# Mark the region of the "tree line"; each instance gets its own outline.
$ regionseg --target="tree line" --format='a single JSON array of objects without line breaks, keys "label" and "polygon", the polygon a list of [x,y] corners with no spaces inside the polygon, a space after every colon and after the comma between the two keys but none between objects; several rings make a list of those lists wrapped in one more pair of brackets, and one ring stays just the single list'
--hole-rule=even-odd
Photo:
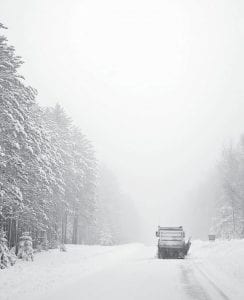
[{"label": "tree line", "polygon": [[215,197],[215,213],[213,217],[212,231],[222,238],[244,238],[244,135],[236,145],[231,144],[223,149],[222,155],[216,170]]},{"label": "tree line", "polygon": [[[36,103],[37,91],[31,87],[26,85],[24,79],[19,73],[19,69],[23,62],[21,58],[15,54],[15,48],[9,45],[6,37],[1,34],[0,39],[0,230],[6,233],[10,248],[16,244],[22,232],[29,232],[36,243],[46,240],[52,248],[58,243],[97,243],[112,244],[119,241],[119,236],[123,225],[116,225],[116,220],[110,221],[111,215],[116,215],[120,209],[120,204],[115,212],[106,210],[110,205],[107,200],[110,196],[103,195],[103,200],[100,199],[98,187],[103,185],[97,176],[103,177],[99,169],[94,148],[92,144],[79,128],[75,126],[70,118],[59,104],[54,107],[42,107]],[[0,30],[6,29],[1,23]]]},{"label": "tree line", "polygon": [[192,192],[188,194],[188,199],[189,203],[187,207],[188,225],[194,237],[201,238],[207,238],[208,234],[214,234],[218,238],[227,239],[240,238],[244,238],[244,136],[241,136],[237,143],[232,142],[225,146],[224,146],[215,166],[210,170],[208,176],[202,179],[202,181]]}]

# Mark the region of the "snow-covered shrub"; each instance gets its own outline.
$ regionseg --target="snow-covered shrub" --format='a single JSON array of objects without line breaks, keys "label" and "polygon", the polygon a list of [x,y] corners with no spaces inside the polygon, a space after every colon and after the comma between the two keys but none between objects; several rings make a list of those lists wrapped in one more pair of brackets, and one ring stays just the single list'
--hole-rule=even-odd
[{"label": "snow-covered shrub", "polygon": [[55,240],[51,240],[49,243],[49,249],[57,249],[59,245],[58,242],[58,240],[54,239]]},{"label": "snow-covered shrub", "polygon": [[49,244],[49,242],[47,238],[46,234],[45,234],[41,236],[37,239],[37,242],[35,246],[35,248],[37,251],[38,252],[44,251],[42,250],[48,251],[50,247]]},{"label": "snow-covered shrub", "polygon": [[32,245],[32,239],[28,232],[24,232],[22,236],[20,237],[18,253],[18,258],[28,261],[31,260],[33,261],[34,257],[34,253]]},{"label": "snow-covered shrub", "polygon": [[67,250],[66,246],[64,245],[66,244],[62,244],[59,246],[59,250],[62,252],[66,252]]},{"label": "snow-covered shrub", "polygon": [[6,235],[2,233],[1,235],[0,233],[0,269],[3,269],[9,266],[15,265],[14,264],[16,260],[16,257],[14,252],[10,251],[7,245],[7,240],[5,236]]},{"label": "snow-covered shrub", "polygon": [[109,246],[113,245],[112,236],[112,234],[107,230],[106,230],[100,233],[100,244],[104,246]]}]

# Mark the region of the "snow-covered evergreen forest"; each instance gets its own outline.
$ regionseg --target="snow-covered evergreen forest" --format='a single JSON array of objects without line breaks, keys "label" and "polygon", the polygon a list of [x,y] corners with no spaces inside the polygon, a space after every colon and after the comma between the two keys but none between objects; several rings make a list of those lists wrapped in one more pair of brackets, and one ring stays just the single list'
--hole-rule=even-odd
[{"label": "snow-covered evergreen forest", "polygon": [[187,226],[195,237],[206,238],[208,234],[215,234],[217,238],[227,239],[240,238],[244,238],[244,136],[241,136],[238,143],[230,142],[222,148],[222,152],[220,153],[215,165],[208,173],[204,175],[200,184],[195,187],[188,195],[188,201],[183,210],[187,213],[189,217]]},{"label": "snow-covered evergreen forest", "polygon": [[244,238],[244,137],[243,135],[237,145],[230,144],[223,149],[222,155],[219,161],[215,172],[216,176],[216,180],[214,190],[215,201],[214,204],[214,213],[212,221],[212,231],[222,238]]},{"label": "snow-covered evergreen forest", "polygon": [[50,247],[55,247],[59,244],[69,243],[104,244],[111,244],[125,242],[130,239],[125,230],[124,221],[127,225],[129,218],[136,218],[132,215],[125,214],[126,197],[121,194],[118,185],[108,178],[106,182],[106,175],[96,158],[94,146],[81,130],[74,125],[71,119],[59,104],[54,107],[41,107],[36,100],[37,91],[26,84],[20,73],[22,58],[16,55],[14,47],[9,45],[6,36],[6,28],[0,23],[0,165],[0,230],[5,233],[9,247],[15,246],[23,232],[29,232],[32,237],[35,246],[45,242]]}]

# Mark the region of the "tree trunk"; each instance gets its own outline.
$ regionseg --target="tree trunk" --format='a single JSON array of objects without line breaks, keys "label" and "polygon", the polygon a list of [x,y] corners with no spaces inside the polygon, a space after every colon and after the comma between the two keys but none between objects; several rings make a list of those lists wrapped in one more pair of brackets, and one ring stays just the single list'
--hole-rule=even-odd
[{"label": "tree trunk", "polygon": [[68,215],[66,211],[65,211],[63,215],[62,222],[62,244],[68,243],[67,242],[67,221]]},{"label": "tree trunk", "polygon": [[74,217],[73,223],[73,227],[72,242],[73,244],[77,244],[78,242],[78,217],[76,214]]}]

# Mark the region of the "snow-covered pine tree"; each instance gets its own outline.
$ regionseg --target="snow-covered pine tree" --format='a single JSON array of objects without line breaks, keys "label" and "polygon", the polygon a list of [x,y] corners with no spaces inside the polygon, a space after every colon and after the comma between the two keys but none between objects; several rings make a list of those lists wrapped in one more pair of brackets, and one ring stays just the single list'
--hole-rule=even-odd
[{"label": "snow-covered pine tree", "polygon": [[243,207],[244,185],[244,155],[243,140],[236,146],[231,145],[223,150],[222,158],[218,166],[218,178],[217,193],[215,199],[216,213],[213,219],[212,231],[217,234],[218,237],[225,238],[240,238],[244,236],[244,212]]},{"label": "snow-covered pine tree", "polygon": [[26,161],[25,167],[28,179],[27,183],[23,186],[24,206],[22,216],[26,216],[21,221],[20,225],[23,230],[28,229],[37,240],[43,232],[49,233],[50,236],[54,231],[53,218],[55,214],[55,205],[53,200],[54,188],[57,184],[58,177],[54,173],[52,168],[55,158],[53,154],[56,150],[52,144],[44,123],[42,118],[43,114],[42,110],[37,106],[33,107],[29,122],[28,123],[32,125],[28,131],[28,135],[31,145],[27,150],[25,157]]},{"label": "snow-covered pine tree", "polygon": [[56,231],[60,241],[62,244],[67,242],[67,224],[68,216],[70,208],[68,196],[69,190],[68,185],[73,180],[69,176],[69,169],[72,165],[71,146],[70,131],[71,125],[71,121],[62,108],[58,103],[54,108],[50,108],[46,109],[45,114],[46,125],[48,129],[51,142],[55,150],[55,159],[54,159],[51,167],[54,174],[56,175],[58,184],[55,184],[53,198],[55,204],[56,212],[54,217],[56,225]]},{"label": "snow-covered pine tree", "polygon": [[11,246],[17,243],[18,234],[22,231],[31,231],[33,235],[38,236],[38,232],[45,230],[50,230],[50,224],[54,214],[53,189],[57,182],[60,178],[53,171],[52,167],[58,159],[55,155],[56,150],[53,145],[42,118],[42,112],[35,101],[36,92],[30,87],[26,87],[22,77],[16,72],[22,63],[20,58],[15,56],[15,52],[13,47],[8,46],[6,38],[0,35],[0,148],[0,227],[4,228],[7,232],[9,243]]},{"label": "snow-covered pine tree", "polygon": [[239,225],[241,229],[240,230],[240,237],[243,238],[244,238],[244,135],[242,135],[240,139],[238,155],[239,155],[239,197],[240,210],[239,213]]},{"label": "snow-covered pine tree", "polygon": [[0,232],[0,269],[2,269],[15,264],[16,258],[15,253],[9,250],[7,240],[6,234],[2,229]]},{"label": "snow-covered pine tree", "polygon": [[72,149],[73,165],[72,174],[74,182],[74,188],[71,195],[72,203],[72,215],[73,219],[72,234],[72,243],[76,244],[82,241],[88,243],[89,243],[93,233],[91,229],[95,221],[96,194],[97,172],[97,162],[95,157],[95,153],[92,144],[88,140],[81,132],[79,128],[73,127],[71,131],[72,145]]},{"label": "snow-covered pine tree", "polygon": [[54,186],[52,186],[53,196],[53,202],[55,209],[55,213],[52,218],[55,224],[55,229],[58,234],[61,245],[68,242],[78,243],[81,232],[80,227],[84,230],[89,227],[89,223],[93,222],[94,218],[92,214],[95,206],[96,159],[94,150],[91,144],[78,128],[74,127],[61,106],[58,104],[53,108],[47,108],[44,112],[43,118],[45,121],[46,131],[50,139],[54,154],[51,161],[50,167],[55,177]]},{"label": "snow-covered pine tree", "polygon": [[240,192],[239,159],[239,155],[237,151],[232,146],[224,149],[222,158],[222,162],[219,167],[221,174],[220,181],[221,179],[221,184],[222,192],[220,200],[222,200],[219,209],[219,213],[221,217],[222,222],[219,222],[220,225],[222,223],[220,235],[226,237],[227,234],[229,238],[230,237],[240,237],[241,231],[239,226],[240,210],[240,202],[241,198]]},{"label": "snow-covered pine tree", "polygon": [[[22,63],[20,57],[16,56],[14,48],[7,44],[7,39],[2,35],[0,35],[0,147],[1,151],[0,160],[0,208],[0,227],[6,229],[10,244],[16,243],[18,222],[19,215],[23,208],[23,194],[22,185],[28,181],[28,178],[25,167],[26,162],[24,153],[31,145],[30,139],[28,139],[28,133],[27,129],[32,127],[28,123],[30,111],[35,102],[35,96],[36,92],[30,87],[26,87],[23,82],[23,78],[17,72]],[[0,29],[4,29],[4,25],[0,25]]]}]

